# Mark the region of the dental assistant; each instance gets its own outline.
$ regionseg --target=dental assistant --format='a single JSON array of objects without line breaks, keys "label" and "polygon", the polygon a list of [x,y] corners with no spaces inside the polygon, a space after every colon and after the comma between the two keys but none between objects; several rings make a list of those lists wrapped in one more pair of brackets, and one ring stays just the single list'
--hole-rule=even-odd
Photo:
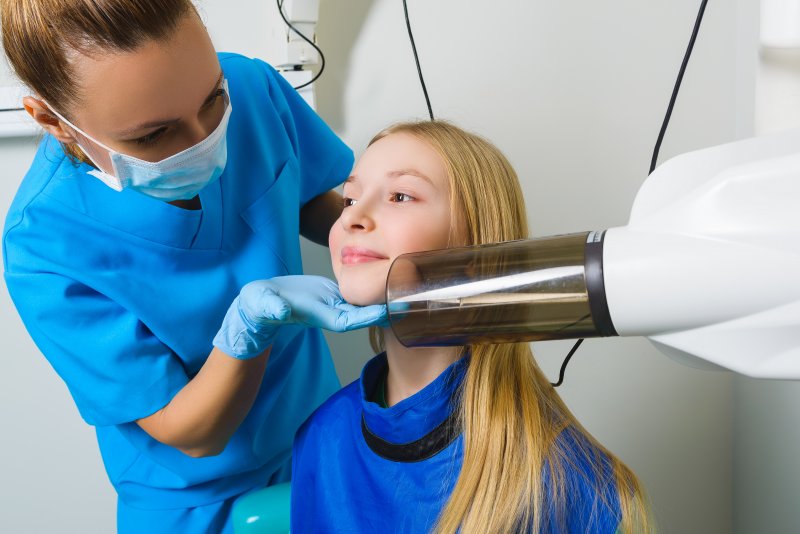
[{"label": "dental assistant", "polygon": [[24,98],[24,107],[46,132],[8,212],[3,237],[5,280],[18,312],[35,343],[68,387],[83,419],[94,428],[108,475],[118,494],[118,533],[232,532],[229,515],[234,500],[246,492],[289,479],[291,444],[296,429],[317,406],[340,386],[319,326],[341,332],[382,321],[383,307],[357,308],[344,303],[335,284],[321,277],[294,277],[302,272],[298,235],[323,243],[341,208],[341,197],[330,190],[346,178],[353,163],[353,154],[270,66],[235,54],[217,54],[190,0],[1,0],[3,45],[15,72],[36,95]]}]

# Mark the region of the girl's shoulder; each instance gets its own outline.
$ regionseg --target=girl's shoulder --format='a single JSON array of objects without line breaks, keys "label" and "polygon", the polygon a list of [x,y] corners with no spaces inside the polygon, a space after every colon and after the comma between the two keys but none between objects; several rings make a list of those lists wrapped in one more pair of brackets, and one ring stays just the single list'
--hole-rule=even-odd
[{"label": "girl's shoulder", "polygon": [[556,443],[555,468],[560,474],[558,482],[554,482],[553,473],[546,464],[544,472],[546,505],[550,510],[550,519],[555,523],[551,526],[553,532],[580,532],[615,533],[621,518],[620,505],[613,460],[606,452],[576,429],[567,428],[559,436]]},{"label": "girl's shoulder", "polygon": [[356,380],[335,393],[314,411],[300,428],[295,439],[304,441],[316,436],[321,436],[333,434],[350,425],[359,418],[360,410],[360,392],[359,381]]}]

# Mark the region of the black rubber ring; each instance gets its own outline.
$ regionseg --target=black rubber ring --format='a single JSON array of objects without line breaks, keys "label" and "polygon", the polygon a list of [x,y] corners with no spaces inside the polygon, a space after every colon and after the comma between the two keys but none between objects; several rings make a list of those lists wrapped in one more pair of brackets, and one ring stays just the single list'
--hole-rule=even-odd
[{"label": "black rubber ring", "polygon": [[596,330],[601,336],[608,337],[618,335],[612,322],[605,289],[603,266],[603,253],[604,239],[606,231],[597,232],[590,232],[588,236],[585,251],[585,277],[590,309]]}]

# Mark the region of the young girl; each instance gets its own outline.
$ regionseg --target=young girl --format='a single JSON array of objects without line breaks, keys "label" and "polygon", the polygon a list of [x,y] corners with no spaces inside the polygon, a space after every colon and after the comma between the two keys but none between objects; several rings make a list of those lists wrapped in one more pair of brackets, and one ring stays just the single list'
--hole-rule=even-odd
[{"label": "young girl", "polygon": [[[383,352],[367,363],[360,378],[330,398],[299,430],[293,448],[292,532],[391,532],[484,533],[535,532],[582,533],[647,532],[651,529],[640,484],[633,473],[600,444],[575,419],[536,364],[528,343],[409,349],[401,345],[388,327],[374,334],[373,345]],[[398,124],[376,135],[344,186],[344,211],[329,236],[333,267],[343,296],[354,305],[383,303],[386,275],[393,259],[402,253],[519,239],[527,237],[526,213],[517,176],[497,147],[444,121]]]}]

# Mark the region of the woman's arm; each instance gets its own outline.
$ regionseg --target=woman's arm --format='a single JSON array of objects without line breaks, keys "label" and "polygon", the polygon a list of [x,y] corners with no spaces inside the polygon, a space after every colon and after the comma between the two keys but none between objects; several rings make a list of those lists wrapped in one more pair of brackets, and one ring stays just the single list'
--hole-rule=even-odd
[{"label": "woman's arm", "polygon": [[154,414],[137,421],[141,428],[156,440],[172,446],[193,457],[217,455],[222,451],[251,408],[260,387],[273,341],[281,325],[296,324],[341,332],[381,323],[386,317],[385,305],[358,307],[345,303],[334,281],[318,276],[291,275],[252,282],[244,286],[230,307],[213,342],[214,348],[198,374],[163,408]]},{"label": "woman's arm", "polygon": [[300,215],[300,234],[313,242],[324,246],[328,246],[328,235],[331,228],[341,214],[343,205],[342,202],[342,197],[338,192],[331,190],[310,200],[301,210]]},{"label": "woman's arm", "polygon": [[269,356],[269,348],[255,358],[243,360],[230,357],[215,347],[197,375],[177,393],[166,406],[152,415],[138,420],[137,424],[152,437],[160,442],[174,447],[192,457],[204,457],[220,454],[251,408],[259,390]]}]

